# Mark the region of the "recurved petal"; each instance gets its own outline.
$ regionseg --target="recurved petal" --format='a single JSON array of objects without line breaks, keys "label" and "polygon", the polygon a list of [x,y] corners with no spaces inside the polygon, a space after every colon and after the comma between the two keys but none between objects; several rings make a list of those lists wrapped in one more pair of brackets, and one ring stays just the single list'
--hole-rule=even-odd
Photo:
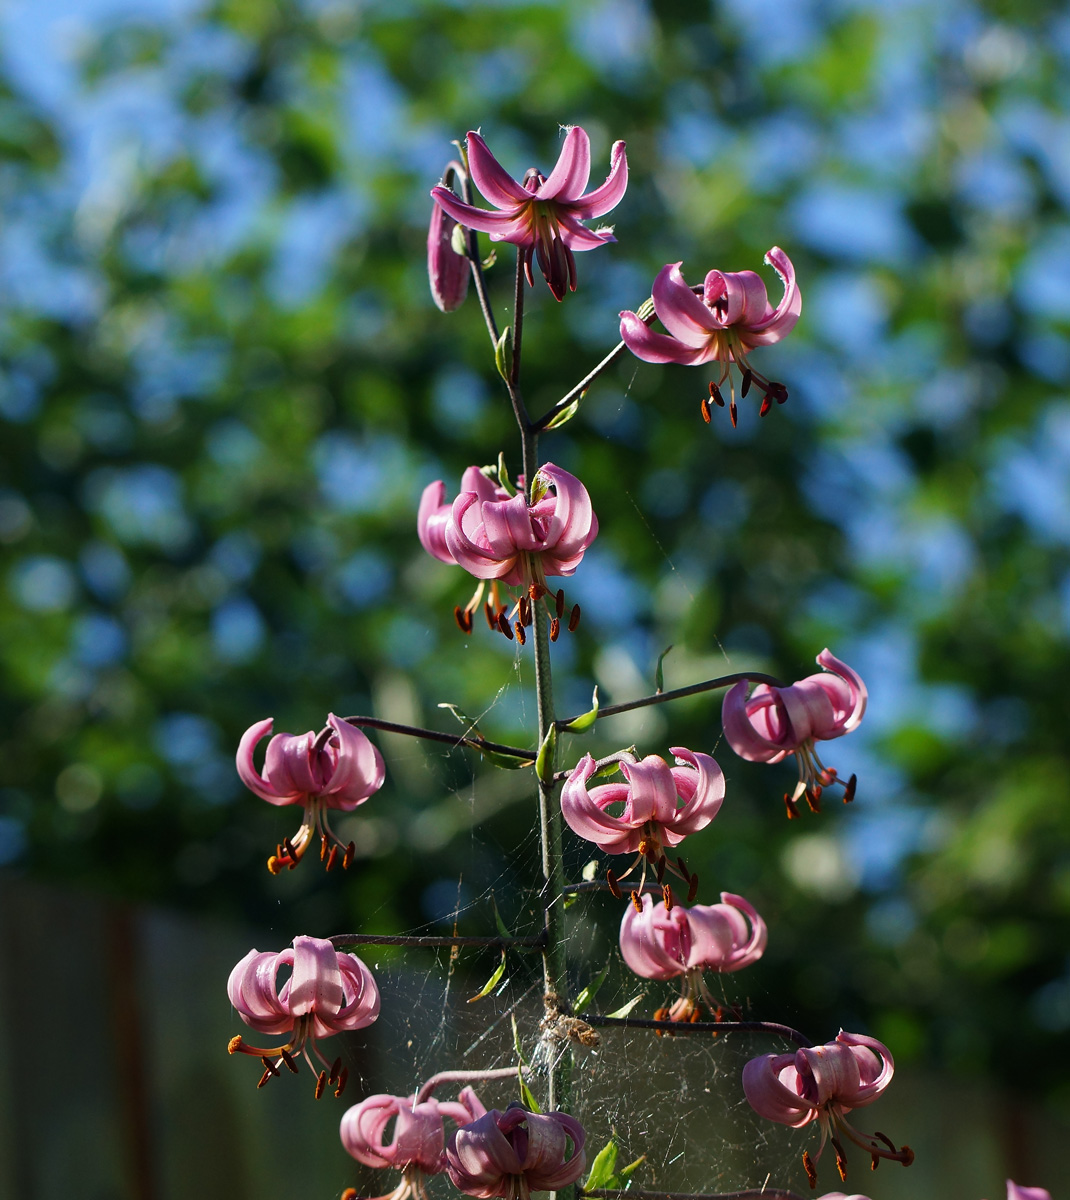
[{"label": "recurved petal", "polygon": [[470,131],[467,136],[468,163],[471,176],[479,191],[488,202],[500,209],[510,209],[530,201],[532,197],[521,184],[509,175],[489,150],[480,134]]},{"label": "recurved petal", "polygon": [[292,1026],[292,1017],[279,1000],[275,986],[275,977],[277,969],[276,954],[269,952],[260,952],[253,949],[236,964],[228,977],[227,992],[232,1005],[246,1023],[265,1032],[272,1032]]},{"label": "recurved petal", "polygon": [[[588,790],[587,782],[595,770],[595,760],[587,753],[577,764],[563,785],[561,796],[561,811],[566,822],[573,831],[581,837],[592,842],[609,853],[624,853],[635,847],[637,836],[629,825],[605,813]],[[624,787],[614,789],[623,800],[626,794]],[[596,789],[602,795],[611,791],[609,786]]]},{"label": "recurved petal", "polygon": [[890,1083],[894,1074],[894,1061],[888,1048],[877,1039],[863,1035],[847,1033],[841,1030],[835,1043],[849,1048],[858,1066],[859,1084],[852,1098],[843,1101],[850,1107],[864,1106],[876,1099]]},{"label": "recurved petal", "polygon": [[1051,1200],[1050,1192],[1044,1188],[1020,1186],[1007,1179],[1007,1200]]},{"label": "recurved petal", "polygon": [[318,792],[322,780],[315,774],[312,750],[317,735],[310,731],[302,735],[279,734],[271,739],[266,750],[263,774],[266,782],[280,794],[288,793],[307,803],[307,797]]},{"label": "recurved petal", "polygon": [[805,1097],[798,1094],[793,1085],[796,1077],[795,1066],[796,1055],[791,1054],[777,1055],[769,1054],[751,1060],[745,1065],[742,1075],[743,1088],[748,1101],[758,1114],[771,1120],[796,1128],[804,1127],[817,1116],[817,1107]]},{"label": "recurved petal", "polygon": [[468,1190],[454,1177],[454,1171],[471,1183],[489,1184],[507,1175],[521,1174],[521,1162],[512,1146],[497,1125],[503,1114],[497,1110],[490,1110],[483,1116],[454,1132],[449,1140],[446,1153],[451,1175],[463,1190]]},{"label": "recurved petal", "polygon": [[328,725],[333,729],[338,742],[337,765],[322,791],[333,799],[332,807],[349,810],[362,803],[382,786],[385,776],[385,766],[381,753],[362,731],[331,713],[328,717]]},{"label": "recurved petal", "polygon": [[524,240],[524,231],[527,227],[524,210],[519,210],[514,206],[505,211],[491,211],[469,205],[458,199],[451,190],[437,185],[431,192],[431,196],[450,217],[469,228],[488,233],[494,238],[527,245],[533,243],[533,237]]},{"label": "recurved petal", "polygon": [[676,906],[660,920],[656,919],[665,911],[660,902],[656,905],[649,893],[641,897],[642,913],[637,912],[632,903],[628,902],[621,922],[619,940],[622,957],[632,971],[644,978],[664,981],[683,974],[688,961],[688,950],[690,946],[690,933],[688,929],[688,915],[681,906]]},{"label": "recurved petal", "polygon": [[[507,577],[514,567],[516,560],[515,555],[500,557],[487,548],[478,545],[464,528],[466,514],[480,501],[476,493],[460,493],[454,502],[445,532],[446,544],[455,561],[476,578],[487,579]],[[481,522],[476,525],[481,528]]]},{"label": "recurved petal", "polygon": [[589,493],[578,478],[551,463],[546,463],[537,474],[554,486],[556,497],[553,515],[540,548],[549,550],[562,559],[570,559],[583,552],[594,540],[598,527]]},{"label": "recurved petal", "polygon": [[851,1047],[837,1041],[801,1050],[796,1053],[795,1064],[802,1094],[819,1107],[833,1101],[849,1108],[856,1106],[856,1098],[862,1086],[860,1060],[852,1051]]},{"label": "recurved petal", "polygon": [[846,685],[846,692],[840,687],[829,687],[834,682],[827,676],[813,676],[809,678],[826,689],[836,710],[836,723],[841,733],[849,732],[859,724],[865,712],[868,696],[868,690],[858,674],[850,666],[833,656],[827,647],[817,657],[817,663]]},{"label": "recurved petal", "polygon": [[648,755],[637,763],[621,762],[621,770],[629,784],[629,800],[622,819],[636,827],[652,820],[664,825],[671,825],[676,814],[677,802],[676,782],[668,766],[660,756]]},{"label": "recurved petal", "polygon": [[611,152],[611,167],[609,175],[602,185],[581,197],[570,206],[573,213],[581,219],[590,219],[599,217],[615,208],[624,196],[628,182],[628,166],[626,156],[626,142],[619,140],[613,144]]},{"label": "recurved petal", "polygon": [[559,212],[557,219],[559,236],[562,243],[574,252],[591,250],[616,240],[610,227],[592,230],[580,224],[578,220],[567,212]]},{"label": "recurved petal", "polygon": [[[558,1190],[575,1181],[585,1168],[585,1131],[576,1119],[562,1112],[552,1112],[547,1114],[528,1114],[527,1121],[528,1141],[524,1164],[524,1173],[531,1190]],[[571,1141],[571,1154],[568,1146]]]},{"label": "recurved petal", "polygon": [[379,1015],[381,1000],[379,990],[372,974],[366,965],[355,953],[337,953],[336,960],[344,995],[344,1002],[337,1015],[324,1022],[329,1024],[332,1032],[361,1029],[373,1023]]},{"label": "recurved petal", "polygon": [[280,999],[294,1016],[302,1016],[313,1012],[325,1019],[335,1016],[344,1005],[344,995],[338,964],[338,956],[330,941],[302,935],[294,939],[293,952],[292,975],[280,994]]},{"label": "recurved petal", "polygon": [[440,561],[452,564],[454,560],[445,542],[445,527],[450,515],[450,507],[445,501],[445,487],[443,481],[436,481],[426,486],[422,493],[418,511],[417,531],[420,543],[427,552]]},{"label": "recurved petal", "polygon": [[691,834],[707,826],[718,813],[725,795],[725,780],[721,768],[711,756],[681,747],[673,747],[669,750],[674,756],[678,765],[671,769],[675,791],[683,801],[682,807],[675,811],[669,823],[678,834]]},{"label": "recurved petal", "polygon": [[242,736],[236,756],[236,765],[239,776],[246,787],[259,797],[274,805],[285,805],[293,803],[300,798],[300,794],[292,788],[284,788],[281,792],[257,772],[254,761],[254,749],[261,739],[271,733],[273,726],[273,718],[267,718],[249,727]]},{"label": "recurved petal", "polygon": [[562,203],[574,202],[581,196],[588,183],[590,172],[590,145],[588,135],[580,126],[574,126],[568,129],[558,160],[550,174],[535,193],[535,199],[542,201],[556,200]]},{"label": "recurved petal", "polygon": [[634,312],[626,311],[621,313],[620,336],[633,354],[644,361],[661,364],[676,363],[683,365],[696,365],[717,359],[719,350],[716,340],[711,338],[705,346],[697,349],[690,348],[674,338],[654,331]]},{"label": "recurved petal", "polygon": [[[726,693],[722,707],[722,726],[726,738],[737,755],[749,761],[764,762],[778,761],[784,754],[784,748],[766,737],[754,726],[748,711],[748,682],[742,679]],[[761,684],[750,701],[757,697],[761,698],[760,689],[765,688],[763,695],[775,691]]]},{"label": "recurved petal", "polygon": [[347,1109],[340,1122],[340,1138],[346,1151],[359,1162],[370,1167],[381,1168],[389,1166],[394,1162],[392,1150],[386,1148],[384,1135],[386,1127],[390,1120],[397,1115],[400,1106],[406,1103],[406,1099],[386,1094],[373,1094]]},{"label": "recurved petal", "polygon": [[724,326],[687,284],[681,272],[681,262],[666,264],[658,274],[651,289],[656,315],[672,336],[691,349],[705,348],[711,337]]},{"label": "recurved petal", "polygon": [[744,335],[744,341],[748,346],[772,344],[780,340],[793,329],[801,313],[801,293],[797,287],[793,265],[787,255],[778,247],[772,247],[765,257],[765,262],[774,267],[784,284],[784,295],[775,310],[763,321],[756,326],[751,326]]},{"label": "recurved petal", "polygon": [[750,327],[767,319],[772,313],[764,283],[754,271],[746,271],[722,273],[726,306],[723,324]]}]

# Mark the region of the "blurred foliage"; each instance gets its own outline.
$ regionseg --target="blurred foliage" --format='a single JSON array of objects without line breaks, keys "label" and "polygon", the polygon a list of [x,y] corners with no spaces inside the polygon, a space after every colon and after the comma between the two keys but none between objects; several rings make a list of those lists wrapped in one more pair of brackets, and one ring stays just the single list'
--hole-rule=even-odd
[{"label": "blurred foliage", "polygon": [[[575,422],[544,439],[542,454],[584,478],[603,528],[569,590],[586,612],[580,632],[556,646],[558,709],[583,712],[596,681],[605,704],[649,691],[662,649],[668,687],[747,666],[797,679],[826,643],[864,674],[873,703],[861,731],[829,747],[832,764],[861,776],[857,803],[788,826],[780,800],[793,772],[740,763],[722,746],[730,802],[688,857],[705,888],[747,894],[772,928],[768,957],[745,983],[755,1010],[831,1038],[840,1024],[888,1039],[898,1056],[995,1076],[1070,1105],[1063,1064],[1070,1025],[1070,814],[1063,670],[1070,667],[1070,222],[1070,22],[1061,6],[768,2],[475,4],[236,0],[119,6],[101,1],[65,7],[13,5],[4,16],[0,104],[0,411],[4,421],[0,651],[4,680],[0,853],[8,868],[141,900],[267,919],[291,933],[419,928],[495,885],[506,920],[523,924],[524,886],[537,872],[528,779],[417,744],[382,737],[389,784],[343,826],[361,857],[345,881],[311,864],[275,880],[262,864],[293,819],[242,794],[231,757],[244,727],[270,713],[281,730],[319,728],[328,710],[454,727],[440,700],[482,715],[487,735],[532,745],[531,658],[479,628],[465,644],[450,616],[470,581],[422,554],[413,524],[421,486],[504,452],[516,472],[516,441],[474,300],[448,318],[432,307],[423,270],[429,191],[466,129],[478,127],[512,173],[556,159],[559,121],[590,131],[598,181],[615,137],[628,140],[632,184],[615,218],[618,244],[579,258],[580,291],[558,306],[538,281],[525,324],[526,395],[534,412],[549,406],[616,341],[617,311],[641,302],[662,263],[682,259],[691,282],[711,267],[756,269],[774,242],[794,258],[806,306],[797,332],[760,361],[793,395],[763,421],[746,405],[738,430],[699,418],[704,372],[621,360],[590,391]],[[565,742],[566,762],[588,746],[716,747],[718,702],[709,696]],[[510,251],[488,274],[500,316],[512,301]],[[462,913],[461,928],[484,932],[493,918],[485,903]]]}]

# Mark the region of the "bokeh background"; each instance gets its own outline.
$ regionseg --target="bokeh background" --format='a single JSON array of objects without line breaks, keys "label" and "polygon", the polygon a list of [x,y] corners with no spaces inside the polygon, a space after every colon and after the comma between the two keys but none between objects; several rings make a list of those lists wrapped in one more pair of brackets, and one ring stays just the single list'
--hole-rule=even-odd
[{"label": "bokeh background", "polygon": [[[344,880],[312,865],[273,879],[263,861],[292,821],[243,792],[232,765],[240,732],[264,715],[293,732],[321,726],[329,710],[456,728],[443,700],[479,717],[487,736],[532,745],[531,658],[483,629],[464,639],[450,615],[469,593],[467,576],[426,558],[415,539],[414,510],[423,485],[518,450],[474,300],[448,318],[432,307],[424,266],[429,191],[467,129],[478,127],[512,174],[556,160],[562,122],[587,128],[600,180],[613,139],[626,138],[632,178],[610,248],[579,257],[580,291],[558,306],[538,281],[525,322],[526,393],[535,412],[549,406],[616,342],[617,312],[640,303],[662,263],[679,260],[693,282],[711,267],[756,269],[773,243],[794,258],[805,302],[798,330],[760,360],[792,397],[762,422],[745,402],[739,428],[699,418],[704,372],[619,360],[542,453],[585,479],[602,529],[569,590],[585,609],[581,630],[555,647],[559,712],[643,694],[664,648],[667,687],[746,667],[800,678],[825,644],[863,673],[872,699],[864,725],[828,756],[859,779],[857,802],[788,825],[780,802],[792,769],[747,765],[720,744],[719,705],[712,696],[610,723],[564,753],[682,744],[718,753],[730,781],[724,813],[688,855],[709,890],[745,893],[771,925],[769,953],[726,997],[826,1040],[843,1024],[889,1043],[904,1083],[877,1124],[925,1153],[914,1168],[851,1178],[876,1198],[998,1200],[1006,1172],[1067,1197],[1057,1142],[1070,1122],[1070,793],[1064,671],[1070,663],[1070,18],[1061,4],[959,0],[575,0],[571,3],[312,0],[9,0],[0,12],[0,544],[0,862],[0,1001],[11,1043],[0,1072],[0,1194],[149,1200],[156,1196],[330,1196],[352,1181],[327,1113],[306,1093],[251,1094],[255,1063],[226,1061],[225,971],[251,944],[278,949],[298,933],[491,930],[490,890],[509,924],[528,927],[537,865],[529,781],[448,750],[383,736],[389,783],[344,826],[360,857]],[[728,1173],[693,1149],[691,1186],[806,1185],[788,1133]],[[448,960],[396,964],[388,986],[413,1028],[440,1011]],[[593,902],[578,921],[577,979],[611,954],[617,911]],[[508,322],[512,265],[506,250],[487,276],[501,319]],[[655,1068],[638,1053],[622,1057],[625,1094]],[[479,985],[493,961],[452,964]],[[739,1115],[733,1074],[724,1074],[721,1104]],[[384,1039],[371,1082],[397,1063]]]}]

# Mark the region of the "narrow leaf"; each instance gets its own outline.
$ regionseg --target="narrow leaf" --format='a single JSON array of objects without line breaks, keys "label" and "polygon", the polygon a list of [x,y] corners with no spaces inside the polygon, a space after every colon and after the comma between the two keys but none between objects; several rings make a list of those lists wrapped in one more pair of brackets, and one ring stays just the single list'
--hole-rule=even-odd
[{"label": "narrow leaf", "polygon": [[557,413],[553,418],[545,427],[548,430],[558,429],[568,423],[577,413],[582,396],[575,399],[568,405]]},{"label": "narrow leaf", "polygon": [[587,1178],[582,1186],[582,1190],[586,1192],[596,1189],[604,1189],[613,1176],[618,1155],[618,1146],[612,1137],[609,1142],[601,1149],[592,1161],[591,1168]]},{"label": "narrow leaf", "polygon": [[533,1113],[541,1113],[542,1111],[529,1087],[524,1079],[520,1068],[518,1065],[518,1076],[519,1088],[522,1100],[525,1106]]},{"label": "narrow leaf", "polygon": [[448,702],[440,702],[437,706],[438,708],[450,711],[455,718],[472,733],[478,736],[482,736],[479,730],[478,723],[455,704]]},{"label": "narrow leaf", "polygon": [[598,690],[596,685],[592,697],[592,709],[574,718],[564,726],[565,731],[572,733],[580,733],[592,727],[597,719],[599,711]]},{"label": "narrow leaf", "polygon": [[475,747],[488,762],[508,770],[516,770],[530,767],[532,762],[531,758],[520,758],[512,755],[508,755],[487,749],[477,744]]},{"label": "narrow leaf", "polygon": [[550,723],[546,736],[538,753],[535,766],[537,776],[543,784],[550,785],[553,781],[556,744],[556,724]]},{"label": "narrow leaf", "polygon": [[495,349],[495,361],[499,374],[508,382],[511,376],[513,353],[512,333],[511,328],[507,326],[501,335]]},{"label": "narrow leaf", "polygon": [[514,1044],[514,1048],[520,1065],[526,1066],[527,1062],[521,1047],[518,1028],[515,1015],[511,1015],[511,1022]]},{"label": "narrow leaf", "polygon": [[500,935],[505,938],[510,938],[513,936],[501,917],[493,891],[491,894],[491,903],[496,926]]},{"label": "narrow leaf", "polygon": [[588,1007],[595,997],[608,975],[611,963],[608,961],[596,978],[579,992],[573,1004],[573,1012],[578,1014]]},{"label": "narrow leaf", "polygon": [[495,265],[497,256],[496,249],[492,248],[487,257],[483,259],[481,265],[484,270],[488,270]]},{"label": "narrow leaf", "polygon": [[620,1008],[606,1015],[612,1018],[626,1018],[631,1012],[645,996],[645,992],[641,992],[634,997]]},{"label": "narrow leaf", "polygon": [[655,690],[659,695],[664,689],[664,683],[663,666],[664,660],[669,652],[674,648],[671,644],[658,657],[655,673]]},{"label": "narrow leaf", "polygon": [[619,1175],[622,1180],[627,1180],[642,1163],[646,1160],[647,1156],[643,1155],[620,1170]]},{"label": "narrow leaf", "polygon": [[501,980],[504,974],[506,965],[506,956],[504,948],[501,953],[501,962],[497,968],[480,991],[475,995],[469,998],[468,1003],[473,1003],[487,996],[498,984]]}]

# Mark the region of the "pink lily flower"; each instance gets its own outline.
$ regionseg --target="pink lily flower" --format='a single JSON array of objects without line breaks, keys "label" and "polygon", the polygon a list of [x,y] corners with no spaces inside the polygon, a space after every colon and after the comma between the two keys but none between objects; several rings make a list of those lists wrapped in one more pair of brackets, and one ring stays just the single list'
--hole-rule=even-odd
[{"label": "pink lily flower", "polygon": [[[467,1125],[485,1114],[485,1108],[471,1087],[460,1092],[457,1102],[437,1101],[432,1097],[416,1105],[415,1096],[399,1097],[386,1094],[372,1095],[349,1109],[342,1118],[340,1132],[342,1144],[349,1154],[364,1165],[377,1168],[395,1167],[402,1170],[402,1179],[394,1191],[375,1200],[405,1200],[409,1197],[428,1200],[423,1177],[441,1173],[446,1169],[444,1119],[448,1118],[460,1126]],[[387,1126],[394,1120],[393,1136],[389,1143],[385,1141]]]},{"label": "pink lily flower", "polygon": [[700,1018],[701,1000],[714,1015],[719,1007],[707,989],[702,972],[707,969],[722,973],[738,971],[761,958],[767,943],[767,927],[754,908],[742,897],[722,891],[720,905],[674,906],[667,910],[663,904],[654,902],[650,894],[642,894],[638,910],[633,902],[627,906],[620,927],[620,951],[628,967],[641,977],[662,981],[682,976],[681,997],[669,1008],[658,1009],[654,1019],[695,1021]]},{"label": "pink lily flower", "polygon": [[[299,935],[290,948],[279,953],[251,950],[231,971],[227,986],[229,999],[243,1021],[260,1034],[289,1036],[284,1044],[267,1049],[250,1046],[238,1035],[231,1039],[228,1052],[252,1054],[262,1059],[265,1069],[258,1088],[277,1075],[282,1064],[297,1074],[295,1056],[301,1055],[317,1076],[316,1095],[318,1100],[327,1084],[336,1084],[335,1096],[342,1095],[348,1074],[338,1058],[331,1065],[317,1047],[317,1039],[367,1027],[377,1019],[380,1007],[379,991],[372,974],[357,955],[337,951],[329,940]],[[281,969],[288,967],[292,973],[280,989],[277,978]],[[310,1049],[324,1067],[318,1071],[309,1056]]]},{"label": "pink lily flower", "polygon": [[1021,1186],[1008,1179],[1007,1184],[1007,1200],[1051,1200],[1050,1192],[1043,1188]]},{"label": "pink lily flower", "polygon": [[841,1031],[833,1042],[787,1054],[768,1054],[749,1061],[743,1069],[743,1088],[750,1105],[763,1117],[799,1129],[816,1120],[821,1128],[821,1143],[813,1158],[804,1150],[803,1163],[813,1188],[816,1184],[816,1164],[828,1139],[832,1142],[841,1179],[846,1180],[846,1155],[837,1134],[841,1133],[871,1155],[874,1161],[882,1157],[910,1165],[914,1153],[906,1146],[899,1149],[882,1134],[860,1134],[845,1120],[849,1110],[871,1104],[891,1083],[895,1064],[888,1049],[876,1039]]},{"label": "pink lily flower", "polygon": [[[637,762],[621,761],[620,767],[628,783],[611,783],[588,789],[587,783],[596,770],[596,762],[589,753],[578,762],[564,784],[561,799],[562,814],[573,831],[612,855],[637,852],[652,862],[662,858],[662,846],[675,847],[688,835],[706,827],[717,815],[723,800],[725,788],[723,772],[712,757],[680,747],[672,748],[677,765],[670,768],[660,756],[650,755]],[[625,810],[618,816],[609,815],[608,807],[623,802]]]},{"label": "pink lily flower", "polygon": [[531,1192],[558,1190],[576,1181],[583,1172],[586,1162],[584,1151],[585,1131],[576,1119],[562,1112],[534,1114],[514,1101],[504,1112],[493,1110],[452,1134],[446,1146],[446,1169],[454,1185],[465,1194],[483,1198],[503,1197],[507,1200],[526,1200]]},{"label": "pink lily flower", "polygon": [[[536,473],[530,505],[522,476],[518,482],[522,490],[512,496],[475,467],[467,468],[462,479],[462,489],[451,505],[446,505],[444,485],[440,480],[428,485],[422,496],[418,516],[418,534],[425,549],[440,561],[457,563],[481,581],[490,581],[492,603],[483,605],[490,626],[524,643],[524,629],[532,623],[532,605],[548,595],[547,576],[571,576],[598,533],[598,523],[587,490],[576,477],[548,462]],[[519,616],[514,627],[509,624],[505,606],[500,604],[499,584],[525,589],[510,615]],[[464,609],[454,609],[458,625],[466,633],[471,631],[472,615],[483,596],[484,582]],[[555,641],[564,609],[564,592],[558,592],[556,614],[551,621],[551,636]],[[574,630],[580,614],[575,606],[568,627]]]},{"label": "pink lily flower", "polygon": [[[819,812],[822,788],[840,782],[835,769],[825,767],[816,750],[815,741],[835,739],[855,729],[863,718],[869,693],[859,675],[825,648],[815,659],[824,670],[785,688],[759,684],[748,698],[746,681],[739,681],[725,695],[721,717],[725,736],[736,753],[749,761],[775,763],[794,753],[798,764],[799,779],[792,797],[784,796],[789,818],[798,816],[796,801],[804,794],[811,809]],[[844,803],[853,801],[857,779],[853,774],[844,787]]]},{"label": "pink lily flower", "polygon": [[533,253],[551,291],[559,302],[567,289],[576,290],[575,252],[591,250],[614,240],[611,228],[587,229],[580,221],[603,216],[621,201],[627,186],[628,175],[624,141],[618,141],[612,146],[610,174],[601,186],[584,195],[590,175],[590,142],[583,128],[575,126],[569,128],[557,163],[548,178],[532,168],[521,183],[512,178],[496,160],[478,132],[467,133],[468,170],[480,193],[498,212],[477,208],[460,201],[450,189],[438,185],[430,194],[446,213],[463,226],[488,233],[492,241],[503,241],[517,245],[529,285],[533,284],[531,264]]},{"label": "pink lily flower", "polygon": [[253,756],[256,744],[272,731],[273,717],[257,722],[242,735],[236,758],[237,770],[244,784],[257,796],[276,806],[299,804],[304,808],[303,822],[294,838],[286,838],[268,860],[268,869],[274,874],[297,865],[317,831],[320,835],[320,858],[326,860],[326,870],[333,868],[340,848],[344,869],[350,865],[355,849],[353,844],[344,845],[329,826],[328,810],[351,811],[367,800],[384,783],[385,767],[381,754],[360,730],[330,713],[327,727],[317,734],[310,731],[304,735],[276,734],[268,744],[262,775],[256,769]]},{"label": "pink lily flower", "polygon": [[[453,237],[459,223],[439,205],[433,204],[427,242],[428,270],[431,293],[436,306],[444,313],[455,311],[462,304],[467,294],[470,271],[469,260],[453,248]],[[460,163],[451,160],[444,175],[443,189],[453,194],[452,190],[445,187],[445,181],[452,176],[463,180],[465,173]]]},{"label": "pink lily flower", "polygon": [[678,263],[665,265],[656,278],[651,292],[656,314],[669,333],[657,333],[633,311],[621,312],[620,337],[637,357],[647,362],[698,365],[717,360],[722,364],[718,380],[709,382],[709,398],[702,401],[702,414],[708,424],[710,417],[709,399],[724,407],[720,388],[727,378],[730,385],[730,417],[734,426],[737,420],[735,390],[729,367],[736,363],[742,371],[741,396],[745,398],[753,384],[765,394],[759,414],[766,415],[774,400],[783,404],[789,396],[783,384],[770,381],[751,367],[746,356],[753,347],[777,343],[793,329],[801,312],[801,297],[790,258],[778,247],[771,248],[764,261],[775,268],[784,285],[784,296],[775,310],[770,303],[763,280],[753,271],[731,272],[709,271],[700,296],[686,283]]}]

